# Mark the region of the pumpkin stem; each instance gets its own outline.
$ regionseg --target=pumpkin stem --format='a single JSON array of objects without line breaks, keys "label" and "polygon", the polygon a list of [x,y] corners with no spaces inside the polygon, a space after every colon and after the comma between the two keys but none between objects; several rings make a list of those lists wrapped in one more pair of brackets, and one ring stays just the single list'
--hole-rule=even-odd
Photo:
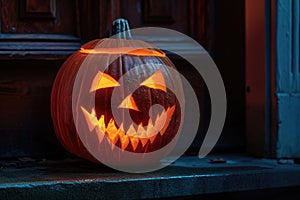
[{"label": "pumpkin stem", "polygon": [[112,30],[112,35],[115,35],[116,38],[125,39],[132,39],[130,29],[129,24],[127,20],[123,18],[119,18],[113,21]]}]

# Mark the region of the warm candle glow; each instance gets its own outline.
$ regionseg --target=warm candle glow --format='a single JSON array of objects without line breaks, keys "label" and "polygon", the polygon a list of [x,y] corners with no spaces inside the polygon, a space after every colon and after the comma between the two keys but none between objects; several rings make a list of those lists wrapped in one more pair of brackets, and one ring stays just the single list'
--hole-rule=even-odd
[{"label": "warm candle glow", "polygon": [[115,124],[114,119],[110,119],[109,123],[105,126],[105,117],[103,114],[98,120],[94,108],[90,114],[85,108],[81,107],[81,109],[84,115],[88,125],[90,131],[96,129],[97,134],[99,139],[99,143],[101,143],[105,134],[112,144],[112,149],[117,143],[119,139],[121,146],[120,148],[125,150],[128,146],[130,142],[134,150],[137,148],[139,141],[144,147],[148,142],[153,143],[158,133],[162,136],[164,135],[172,117],[175,110],[175,105],[171,107],[164,111],[159,115],[158,114],[153,124],[151,117],[149,120],[145,130],[141,123],[136,127],[132,123],[129,127],[127,131],[125,131],[122,123],[119,128]]},{"label": "warm candle glow", "polygon": [[126,47],[122,47],[118,48],[101,48],[89,49],[81,48],[80,51],[81,53],[90,54],[123,54],[139,56],[151,56],[160,57],[164,57],[166,56],[164,52],[142,48]]}]

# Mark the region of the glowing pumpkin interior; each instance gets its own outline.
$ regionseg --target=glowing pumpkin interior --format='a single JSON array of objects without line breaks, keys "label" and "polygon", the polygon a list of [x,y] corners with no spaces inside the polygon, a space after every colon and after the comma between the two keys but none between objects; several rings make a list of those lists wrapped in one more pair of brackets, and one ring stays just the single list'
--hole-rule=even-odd
[{"label": "glowing pumpkin interior", "polygon": [[[128,129],[125,131],[122,123],[119,127],[117,127],[113,118],[109,119],[107,126],[105,123],[105,115],[102,114],[98,119],[94,108],[90,113],[83,107],[80,107],[84,115],[90,131],[92,132],[95,129],[98,136],[99,143],[102,143],[105,134],[113,144],[116,144],[119,139],[121,144],[120,146],[124,151],[130,143],[135,151],[140,141],[143,148],[148,142],[153,143],[158,134],[163,136],[168,127],[176,106],[174,105],[156,116],[155,121],[150,117],[147,124],[147,129],[144,129],[141,122],[136,128],[134,124],[130,124]],[[94,79],[90,90],[91,92],[100,89],[116,87],[121,85],[109,75],[102,72],[98,72]],[[163,90],[161,91],[167,92],[162,72],[159,70],[139,85],[144,86],[149,88]],[[139,112],[140,111],[132,95],[128,95],[120,104],[117,108],[129,109],[134,110]]]},{"label": "glowing pumpkin interior", "polygon": [[124,54],[138,56],[150,56],[165,57],[165,53],[155,50],[148,49],[144,48],[124,47],[120,47],[122,48],[107,48],[95,49],[91,49],[81,48],[80,51],[81,53],[92,54]]},{"label": "glowing pumpkin interior", "polygon": [[[141,41],[132,40],[132,41],[117,39],[104,39],[100,40],[95,40],[83,45],[81,49],[64,63],[54,83],[51,102],[52,116],[54,123],[57,137],[67,150],[77,155],[95,161],[82,144],[76,130],[73,118],[71,105],[72,87],[60,87],[63,85],[73,85],[77,73],[84,60],[89,56],[94,60],[107,58],[108,60],[112,56],[118,56],[119,58],[109,65],[104,71],[99,70],[95,73],[87,91],[85,91],[85,95],[95,93],[95,107],[89,109],[83,105],[79,105],[79,111],[84,117],[89,132],[93,134],[97,134],[98,144],[101,145],[105,139],[110,141],[111,145],[109,151],[113,151],[116,146],[125,151],[144,153],[155,151],[168,144],[174,137],[179,129],[179,125],[182,115],[180,106],[176,97],[166,86],[166,82],[170,83],[176,87],[181,85],[180,80],[174,78],[168,70],[159,68],[161,64],[169,66],[175,69],[173,63],[168,59],[164,53],[154,47],[153,48]],[[127,123],[125,118],[122,123],[117,125],[116,120],[111,112],[111,96],[114,89],[126,90],[126,83],[118,81],[122,75],[130,70],[138,68],[142,64],[147,68],[138,70],[132,75],[132,79],[139,81],[139,88],[135,91],[131,93],[120,97],[120,101],[116,107],[121,111],[127,109],[135,123]],[[163,105],[164,110],[149,117],[149,108],[155,104]],[[66,104],[63,102],[71,102]]]}]

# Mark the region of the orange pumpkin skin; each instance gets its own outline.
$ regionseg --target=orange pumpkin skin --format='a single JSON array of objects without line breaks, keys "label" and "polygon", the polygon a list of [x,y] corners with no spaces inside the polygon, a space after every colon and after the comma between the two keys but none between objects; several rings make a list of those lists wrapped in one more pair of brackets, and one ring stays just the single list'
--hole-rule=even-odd
[{"label": "orange pumpkin skin", "polygon": [[[182,87],[180,79],[172,77],[171,72],[166,68],[159,68],[162,64],[175,69],[171,61],[161,52],[157,50],[152,50],[148,51],[143,42],[134,40],[130,41],[117,39],[103,39],[92,41],[86,44],[78,51],[67,59],[58,73],[53,86],[51,98],[51,111],[55,132],[58,139],[65,149],[75,155],[95,162],[99,162],[91,154],[83,144],[77,132],[76,125],[72,111],[72,97],[74,83],[81,66],[88,56],[92,60],[102,59],[110,60],[112,55],[118,54],[118,58],[108,65],[106,69],[102,72],[117,81],[127,72],[143,65],[143,69],[131,74],[130,79],[141,83],[155,74],[163,73],[164,81],[176,87]],[[124,119],[124,123],[123,132],[118,133],[117,137],[111,137],[108,124],[114,119],[111,109],[111,103],[112,93],[115,87],[99,88],[95,88],[95,93],[94,97],[95,105],[95,115],[98,121],[102,117],[105,124],[104,129],[105,135],[104,140],[109,140],[110,142],[123,150],[138,153],[146,153],[155,151],[167,145],[175,136],[178,132],[183,114],[176,95],[169,89],[156,88],[152,85],[145,84],[136,89],[131,95],[131,100],[133,100],[136,108],[128,108],[130,115],[133,121],[141,126],[148,126],[151,120],[155,126],[155,119],[152,119],[148,114],[150,107],[155,104],[163,106],[169,118],[162,131],[148,138],[140,139],[127,134],[127,130],[130,129],[130,124],[126,124]],[[81,109],[78,108],[79,112],[83,112],[88,114],[92,112],[81,104]],[[126,90],[126,86],[119,83],[118,87],[120,91]],[[138,46],[139,51],[133,51],[128,53],[128,48],[137,48]],[[105,146],[105,151],[114,151],[114,148]],[[97,134],[96,131],[92,132],[86,134]],[[127,108],[121,107],[119,112]],[[115,128],[119,129],[120,125],[115,125]],[[137,133],[139,128],[135,126],[135,130]],[[145,135],[149,134],[144,129]],[[108,43],[104,45],[97,46],[104,43]],[[79,123],[89,123],[85,121]],[[100,141],[98,145],[103,145]],[[124,53],[122,49],[125,49]]]}]

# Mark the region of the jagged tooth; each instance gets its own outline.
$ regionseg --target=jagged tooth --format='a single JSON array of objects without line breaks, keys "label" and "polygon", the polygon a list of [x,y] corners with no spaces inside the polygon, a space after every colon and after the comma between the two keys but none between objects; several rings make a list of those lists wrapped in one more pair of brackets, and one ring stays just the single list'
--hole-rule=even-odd
[{"label": "jagged tooth", "polygon": [[161,115],[157,117],[156,121],[155,122],[155,127],[157,131],[158,129],[159,133],[163,128],[166,123],[167,117],[167,115],[165,111],[163,111]]},{"label": "jagged tooth", "polygon": [[171,107],[169,107],[166,112],[167,117],[166,120],[166,121],[163,127],[160,131],[160,135],[163,136],[165,134],[166,130],[168,127],[172,117],[175,110],[175,105],[170,108]]},{"label": "jagged tooth", "polygon": [[99,144],[102,143],[105,133],[106,132],[104,132],[99,128],[101,127],[97,127],[96,130],[97,135],[99,143]]},{"label": "jagged tooth", "polygon": [[90,132],[94,130],[96,126],[97,127],[98,126],[98,122],[94,108],[92,110],[90,114],[86,109],[81,106],[81,109],[84,115],[87,122],[88,126]]},{"label": "jagged tooth", "polygon": [[147,137],[146,134],[146,132],[144,128],[143,127],[142,123],[141,122],[138,126],[137,131],[137,136],[141,138],[141,137],[145,137],[143,138]]},{"label": "jagged tooth", "polygon": [[152,136],[157,134],[157,131],[156,131],[154,126],[153,125],[152,119],[150,118],[149,117],[148,126],[147,124],[147,129],[146,133],[148,138]]},{"label": "jagged tooth", "polygon": [[160,119],[160,115],[158,113],[154,122],[154,127],[158,129],[159,131],[159,127],[157,127],[158,124]]},{"label": "jagged tooth", "polygon": [[165,133],[167,128],[168,128],[170,120],[166,120],[168,121],[166,122],[164,127],[160,130],[160,134],[162,137]]},{"label": "jagged tooth", "polygon": [[120,124],[122,125],[120,125],[118,130],[117,133],[121,139],[125,134],[123,126],[123,123]]},{"label": "jagged tooth", "polygon": [[115,144],[116,144],[119,138],[119,135],[115,134],[115,136],[113,138],[112,143]]},{"label": "jagged tooth", "polygon": [[137,133],[132,123],[126,133],[128,134],[126,135],[133,136],[135,137]]},{"label": "jagged tooth", "polygon": [[131,145],[132,143],[133,150],[136,150],[137,147],[139,142],[139,138],[137,137],[130,137]]},{"label": "jagged tooth", "polygon": [[128,135],[124,135],[123,137],[120,137],[121,145],[122,150],[125,150],[129,144],[130,140]]},{"label": "jagged tooth", "polygon": [[110,130],[115,130],[116,132],[117,129],[115,125],[115,123],[113,119],[110,119],[109,124],[108,122],[107,129]]},{"label": "jagged tooth", "polygon": [[148,140],[147,134],[145,128],[144,130],[143,126],[141,122],[138,126],[137,132],[137,136],[138,136],[141,142],[143,147],[147,144]]},{"label": "jagged tooth", "polygon": [[[158,115],[157,113],[156,119],[154,124],[156,124],[160,117],[159,113]],[[163,110],[163,112],[164,112],[164,111]]]},{"label": "jagged tooth", "polygon": [[170,118],[172,117],[176,107],[174,104],[170,109],[170,106],[167,110],[167,117]]},{"label": "jagged tooth", "polygon": [[102,132],[105,133],[106,127],[105,126],[104,115],[101,115],[101,116],[98,121],[99,126],[100,130],[104,131]]},{"label": "jagged tooth", "polygon": [[91,113],[93,116],[96,116],[95,108],[92,108]]},{"label": "jagged tooth", "polygon": [[111,142],[111,143],[116,144],[117,141],[119,137],[117,134],[111,134],[113,133],[109,134],[108,132],[107,136]]},{"label": "jagged tooth", "polygon": [[165,112],[164,110],[160,117],[157,121],[157,124],[154,125],[158,127],[156,128],[159,128],[160,135],[163,135],[164,134],[166,129],[168,126],[169,122],[169,118],[167,116],[166,110]]},{"label": "jagged tooth", "polygon": [[143,147],[147,144],[148,140],[148,138],[140,138],[140,140],[142,144]]},{"label": "jagged tooth", "polygon": [[111,119],[108,124],[106,130],[107,135],[112,143],[115,145],[116,144],[118,139],[119,139],[119,134],[117,134],[118,130],[116,127],[113,119]]},{"label": "jagged tooth", "polygon": [[151,136],[149,140],[150,140],[150,141],[152,144],[157,136],[157,134],[156,134],[152,136]]},{"label": "jagged tooth", "polygon": [[[122,125],[120,125],[118,130],[117,133],[120,139],[121,147],[122,150],[124,151],[127,146],[128,146],[129,142],[128,136],[125,135],[124,129],[123,127],[123,123],[120,124]],[[127,139],[125,138],[127,137]]]}]

